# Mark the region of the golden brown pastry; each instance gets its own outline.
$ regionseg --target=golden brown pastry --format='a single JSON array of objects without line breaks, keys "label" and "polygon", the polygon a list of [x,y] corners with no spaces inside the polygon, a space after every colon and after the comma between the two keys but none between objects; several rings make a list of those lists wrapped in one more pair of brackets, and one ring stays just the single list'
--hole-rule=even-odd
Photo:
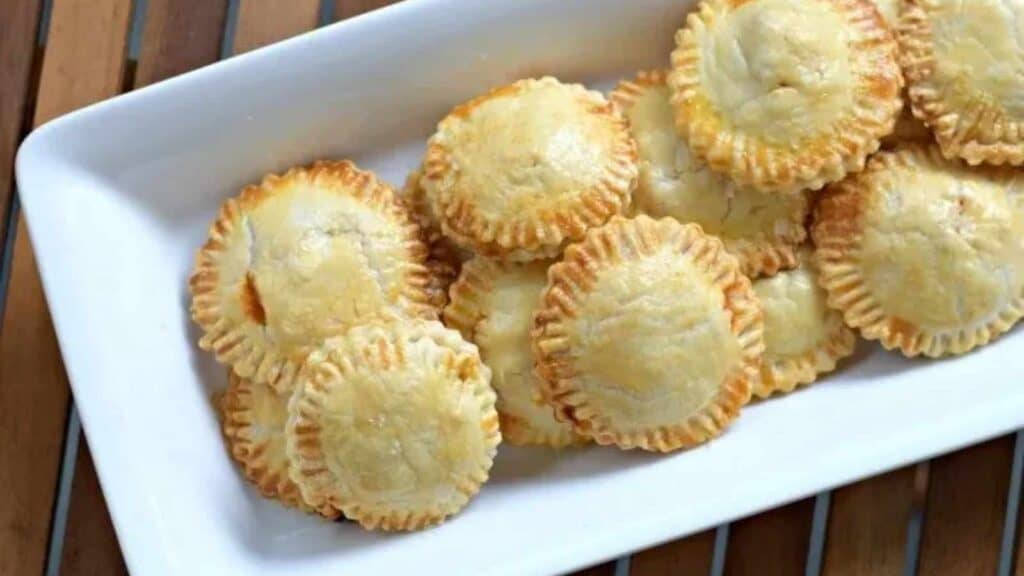
[{"label": "golden brown pastry", "polygon": [[559,417],[600,444],[665,452],[699,444],[719,434],[748,400],[764,346],[762,312],[747,278],[740,273],[737,260],[726,252],[718,239],[704,235],[696,224],[683,225],[670,218],[656,221],[641,215],[635,219],[615,217],[606,225],[588,232],[583,242],[567,247],[563,261],[552,266],[533,330],[534,352],[543,381],[543,397],[555,407]]},{"label": "golden brown pastry", "polygon": [[636,148],[626,125],[601,94],[549,78],[520,80],[456,107],[439,125],[428,145],[421,184],[434,205],[445,235],[480,254],[508,260],[525,261],[558,255],[566,242],[580,238],[587,228],[601,224],[627,207],[637,176]]},{"label": "golden brown pastry", "polygon": [[870,0],[704,0],[677,34],[669,82],[678,130],[695,155],[740,184],[764,191],[789,192],[818,188],[863,168],[866,157],[878,148],[880,139],[891,132],[901,107],[899,94],[902,83],[894,39]]},{"label": "golden brown pastry", "polygon": [[1021,3],[992,0],[907,0],[902,11],[898,32],[901,63],[907,79],[914,114],[930,126],[946,158],[960,157],[970,164],[1024,164],[1024,53],[1019,40],[1024,21]]},{"label": "golden brown pastry", "polygon": [[582,442],[582,438],[575,434],[570,425],[555,419],[552,408],[541,399],[538,377],[535,373],[530,336],[533,316],[541,294],[547,283],[548,260],[526,263],[504,263],[478,257],[465,264],[459,278],[451,288],[451,302],[444,312],[444,321],[450,327],[458,329],[466,339],[475,343],[479,347],[482,360],[492,369],[494,387],[498,395],[497,408],[500,417],[503,440],[512,444],[560,447]]},{"label": "golden brown pastry", "polygon": [[405,207],[396,199],[390,187],[348,161],[319,163],[307,168],[294,168],[282,176],[269,175],[259,184],[246,187],[239,196],[225,202],[210,229],[209,238],[198,254],[190,281],[192,318],[203,330],[200,347],[214,352],[218,360],[233,367],[236,374],[287,392],[301,363],[325,338],[342,333],[354,323],[373,316],[398,315],[436,317],[436,310],[429,306],[429,275],[424,265],[427,250]]},{"label": "golden brown pastry", "polygon": [[827,307],[825,291],[818,285],[818,273],[808,251],[804,248],[800,254],[800,266],[770,278],[759,279],[753,283],[754,290],[763,307],[765,349],[759,378],[754,384],[753,395],[763,398],[779,392],[790,392],[798,386],[812,383],[822,374],[834,370],[839,360],[852,354],[856,343],[855,333],[844,324],[841,313]]},{"label": "golden brown pastry", "polygon": [[366,528],[393,531],[419,529],[439,523],[463,508],[486,480],[501,437],[494,393],[490,386],[490,370],[482,363],[475,347],[436,321],[407,321],[358,325],[342,337],[333,338],[309,358],[300,375],[289,408],[290,417],[286,428],[292,480],[299,486],[303,498],[315,506],[335,508]]},{"label": "golden brown pastry", "polygon": [[[289,478],[289,462],[286,451],[285,427],[288,417],[287,405],[289,397],[275,391],[265,384],[256,384],[249,380],[241,378],[229,370],[229,386],[219,404],[222,415],[222,429],[231,454],[241,467],[246,478],[255,485],[265,497],[277,499],[287,506],[310,511],[310,506],[303,501],[297,487]],[[338,516],[335,510],[322,507],[318,512],[330,518]]]},{"label": "golden brown pastry", "polygon": [[429,289],[431,303],[440,311],[448,302],[448,289],[458,276],[463,262],[472,258],[472,253],[461,249],[442,234],[439,221],[420,183],[423,173],[421,166],[409,174],[400,195],[412,212],[428,247],[428,256],[425,264],[431,275]]},{"label": "golden brown pastry", "polygon": [[823,285],[828,292],[829,305],[843,312],[846,323],[889,349],[899,348],[906,356],[926,355],[932,357],[965,353],[992,340],[1013,326],[1024,313],[1024,198],[1019,175],[1002,169],[971,170],[959,162],[944,160],[937,148],[912,147],[877,155],[864,172],[830,188],[819,203],[812,232]]},{"label": "golden brown pastry", "polygon": [[872,2],[878,10],[886,24],[890,29],[894,29],[897,25],[900,13],[900,5],[903,0],[872,0]]},{"label": "golden brown pastry", "polygon": [[[931,132],[925,124],[915,117],[912,112],[906,88],[903,89],[901,96],[904,105],[892,133],[882,140],[882,148],[891,149],[901,144],[912,143],[926,144],[933,141]],[[895,34],[899,22],[900,8],[902,0],[873,0],[875,4],[890,30]]]},{"label": "golden brown pastry", "polygon": [[806,237],[805,221],[808,211],[807,194],[768,194],[752,189],[739,187],[726,177],[711,170],[691,153],[687,145],[676,133],[664,71],[639,72],[635,79],[621,82],[611,95],[612,102],[626,116],[638,147],[640,162],[639,182],[633,198],[633,210],[656,218],[670,216],[684,223],[691,222],[699,224],[705,232],[719,236],[728,250],[738,258],[744,273],[752,277],[768,275],[796,266],[796,248]]}]

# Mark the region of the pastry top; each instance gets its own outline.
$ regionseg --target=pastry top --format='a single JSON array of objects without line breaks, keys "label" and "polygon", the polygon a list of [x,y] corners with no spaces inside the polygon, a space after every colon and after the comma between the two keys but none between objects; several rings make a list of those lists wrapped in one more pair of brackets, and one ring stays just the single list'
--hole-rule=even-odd
[{"label": "pastry top", "polygon": [[516,260],[529,260],[558,254],[565,241],[581,237],[586,228],[600,224],[627,206],[636,178],[636,149],[624,121],[615,113],[601,94],[549,78],[520,80],[455,108],[438,126],[438,130],[429,141],[422,183],[437,212],[446,235],[484,255]]},{"label": "pastry top", "polygon": [[683,222],[696,222],[707,232],[720,237],[728,250],[738,257],[745,273],[751,276],[774,273],[796,265],[795,247],[807,237],[804,222],[808,209],[807,194],[770,194],[737,186],[727,177],[713,171],[702,161],[694,156],[687,145],[676,133],[668,88],[665,83],[667,73],[663,71],[639,72],[635,79],[622,82],[611,95],[612,101],[628,120],[639,150],[640,172],[633,204],[635,211],[657,218],[669,216]]},{"label": "pastry top", "polygon": [[303,358],[326,338],[343,332],[352,324],[372,316],[396,314],[431,316],[426,287],[429,279],[424,264],[426,249],[413,222],[390,188],[349,161],[317,163],[308,168],[294,168],[282,176],[271,175],[225,203],[210,230],[209,241],[200,249],[191,281],[193,319],[205,330],[199,345],[216,353],[219,360],[231,365],[238,374],[287,391]]},{"label": "pastry top", "polygon": [[564,261],[551,267],[549,284],[535,321],[534,345],[540,371],[545,378],[546,397],[558,407],[563,418],[573,422],[578,431],[594,437],[597,442],[665,451],[692,445],[716,434],[750,396],[750,381],[763,350],[761,312],[747,279],[740,274],[735,258],[725,252],[719,240],[704,235],[696,224],[682,225],[671,219],[655,220],[642,216],[632,220],[616,217],[607,225],[589,232],[585,241],[566,250]]},{"label": "pastry top", "polygon": [[848,324],[892,347],[899,346],[906,354],[938,355],[963,352],[984,343],[1016,322],[1024,291],[1024,198],[1021,179],[1011,171],[969,169],[962,163],[943,160],[937,148],[912,147],[878,155],[865,172],[830,189],[819,204],[814,233],[824,285],[830,292],[830,304],[843,310]]},{"label": "pastry top", "polygon": [[475,347],[434,320],[364,324],[353,328],[344,336],[331,339],[310,357],[298,379],[298,386],[289,406],[288,449],[293,462],[292,476],[307,501],[315,505],[329,505],[341,510],[345,516],[371,529],[410,530],[438,523],[462,508],[486,479],[500,439],[494,393],[489,384],[491,371],[481,361]]},{"label": "pastry top", "polygon": [[677,47],[672,56],[673,70],[669,78],[678,128],[696,154],[717,171],[726,173],[740,183],[768,191],[795,191],[818,188],[862,167],[866,156],[877,149],[880,138],[890,132],[901,107],[899,92],[902,83],[894,39],[869,0],[704,0],[677,35]]},{"label": "pastry top", "polygon": [[818,285],[818,274],[809,251],[805,248],[799,252],[799,268],[782,272],[773,277],[759,279],[753,283],[754,290],[763,307],[765,349],[760,379],[754,386],[754,394],[763,397],[776,392],[793,390],[797,385],[813,382],[820,373],[832,370],[839,359],[852,353],[855,343],[855,335],[844,323],[840,313],[828,307],[826,292]]},{"label": "pastry top", "polygon": [[[219,403],[222,415],[222,429],[232,456],[241,466],[246,477],[253,482],[264,496],[278,499],[286,505],[306,509],[310,509],[302,499],[298,489],[289,477],[289,462],[286,451],[285,427],[288,417],[288,396],[277,393],[268,386],[238,377],[233,371],[229,371],[229,387]],[[337,516],[333,510],[325,509],[321,512],[328,517]]]},{"label": "pastry top", "polygon": [[817,277],[807,253],[801,253],[801,267],[769,278],[759,279],[753,283],[754,290],[763,306],[765,322],[765,358],[796,357],[817,347],[842,325],[841,316],[832,312],[827,306],[825,291],[818,286]]},{"label": "pastry top", "polygon": [[973,164],[1024,163],[1024,52],[1019,41],[1020,32],[1024,26],[1024,2],[988,0],[915,0],[906,2],[898,29],[902,62],[909,84],[914,113],[931,126],[947,158],[958,156]]},{"label": "pastry top", "polygon": [[501,262],[478,257],[466,263],[451,291],[451,302],[444,312],[445,323],[461,332],[466,339],[478,345],[482,359],[492,370],[494,387],[498,395],[497,408],[501,417],[503,439],[513,444],[538,444],[559,447],[580,441],[569,425],[555,420],[552,408],[540,399],[540,382],[534,370],[534,360],[530,345],[530,331],[541,293],[547,284],[548,261],[536,261],[522,264]]}]

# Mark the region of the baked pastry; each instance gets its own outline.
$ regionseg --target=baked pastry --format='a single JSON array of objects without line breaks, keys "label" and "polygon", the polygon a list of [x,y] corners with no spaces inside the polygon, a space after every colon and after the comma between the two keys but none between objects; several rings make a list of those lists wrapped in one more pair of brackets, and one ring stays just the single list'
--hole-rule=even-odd
[{"label": "baked pastry", "polygon": [[748,279],[740,273],[737,260],[726,252],[718,239],[705,235],[696,224],[683,225],[668,217],[657,221],[641,215],[634,219],[615,217],[606,225],[588,232],[583,242],[567,247],[563,261],[552,266],[532,333],[535,358],[542,378],[543,397],[557,409],[556,415],[599,443],[664,452],[695,445],[719,434],[748,400],[764,346],[762,312]]},{"label": "baked pastry", "polygon": [[466,339],[478,345],[482,359],[492,371],[492,384],[498,396],[497,409],[500,417],[503,440],[511,444],[562,447],[582,441],[569,424],[556,420],[551,407],[541,399],[538,378],[535,373],[530,341],[531,323],[541,294],[547,283],[548,260],[526,263],[505,263],[477,257],[464,265],[461,273],[451,290],[451,302],[444,311],[444,321],[450,327],[458,329]]},{"label": "baked pastry", "polygon": [[875,6],[886,24],[893,30],[897,25],[900,13],[900,5],[903,0],[871,0]]},{"label": "baked pastry", "polygon": [[292,461],[291,476],[307,503],[337,509],[366,528],[392,531],[417,529],[436,524],[463,508],[486,480],[501,437],[488,367],[482,363],[475,347],[434,320],[361,324],[343,336],[328,340],[322,348],[311,355],[301,374],[289,406],[290,417],[287,426],[288,454]]},{"label": "baked pastry", "polygon": [[[222,417],[222,428],[230,453],[240,466],[246,478],[256,486],[263,496],[279,500],[287,506],[313,511],[302,499],[298,489],[289,476],[289,462],[286,451],[285,427],[288,417],[288,396],[280,394],[264,384],[258,384],[238,376],[229,370],[229,385],[219,403]],[[330,518],[337,517],[337,511],[323,507],[316,511]]]},{"label": "baked pastry", "polygon": [[405,207],[396,199],[391,188],[348,161],[316,163],[310,167],[290,169],[284,176],[268,175],[260,184],[245,187],[239,196],[225,202],[210,229],[209,238],[199,252],[190,281],[192,318],[203,330],[200,347],[214,352],[218,360],[231,366],[239,376],[269,384],[279,391],[288,391],[301,362],[326,338],[341,333],[355,322],[374,316],[396,314],[436,318],[436,312],[429,304],[429,275],[424,265],[427,250]]},{"label": "baked pastry", "polygon": [[[904,87],[901,98],[904,105],[892,133],[882,139],[882,148],[892,149],[902,143],[928,143],[932,141],[931,131],[921,121],[914,117],[909,102],[909,97]],[[885,22],[894,34],[898,25],[902,0],[873,0]]]},{"label": "baked pastry", "polygon": [[1024,23],[1019,2],[997,2],[993,0],[907,0],[902,11],[898,33],[901,63],[907,79],[914,114],[930,126],[946,158],[960,157],[970,164],[1024,164],[1024,67],[1024,52],[1019,43],[1019,32]]},{"label": "baked pastry", "polygon": [[902,83],[894,39],[870,0],[704,0],[677,34],[669,81],[677,128],[695,155],[740,184],[764,191],[789,192],[818,188],[863,168],[866,157],[878,148],[880,139],[891,132],[901,107],[899,95]]},{"label": "baked pastry", "polygon": [[962,163],[944,160],[936,147],[911,147],[877,155],[864,172],[830,188],[820,201],[812,231],[823,286],[828,292],[829,305],[843,312],[846,324],[858,329],[865,338],[877,340],[888,349],[899,348],[907,356],[925,355],[932,357],[965,353],[1007,331],[1024,313],[1024,197],[1021,178],[1011,171],[992,168],[971,170]]},{"label": "baked pastry", "polygon": [[839,360],[852,354],[856,343],[855,333],[844,324],[841,313],[827,307],[825,291],[818,285],[818,273],[808,250],[800,251],[800,266],[770,278],[759,279],[753,283],[754,290],[763,307],[765,349],[759,377],[753,388],[754,395],[763,398],[779,392],[790,392],[798,386],[814,382],[819,375],[834,370]]},{"label": "baked pastry", "polygon": [[421,183],[434,206],[446,236],[484,256],[520,261],[551,257],[559,254],[567,241],[581,238],[587,228],[599,225],[627,207],[637,176],[636,149],[627,127],[601,94],[549,78],[520,80],[456,107],[440,124],[428,144]]},{"label": "baked pastry", "polygon": [[684,223],[693,222],[701,225],[705,232],[719,236],[727,249],[739,259],[743,272],[749,276],[770,275],[797,265],[796,248],[806,237],[805,221],[808,211],[807,194],[767,194],[753,189],[738,187],[728,178],[709,169],[703,162],[692,155],[687,145],[676,133],[664,71],[639,72],[635,79],[621,82],[609,98],[626,118],[638,147],[640,161],[639,181],[633,197],[633,211],[657,218],[670,216]]},{"label": "baked pastry", "polygon": [[429,287],[430,301],[440,312],[448,302],[448,289],[457,277],[463,262],[472,258],[472,253],[463,250],[443,235],[431,202],[428,199],[420,183],[423,173],[421,166],[409,174],[401,193],[402,199],[406,202],[420,228],[424,241],[428,248],[428,255],[425,264],[431,275]]}]

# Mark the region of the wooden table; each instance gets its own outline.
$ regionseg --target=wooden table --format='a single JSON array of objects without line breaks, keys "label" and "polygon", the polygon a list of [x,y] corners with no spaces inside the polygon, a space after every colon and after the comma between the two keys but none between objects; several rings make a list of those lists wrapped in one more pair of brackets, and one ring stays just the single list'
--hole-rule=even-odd
[{"label": "wooden table", "polygon": [[[18,143],[32,127],[80,107],[292,35],[387,4],[388,0],[93,0],[9,0],[0,0],[0,244],[4,247],[0,268],[0,576],[37,574],[104,575],[126,571],[72,403],[30,245],[13,190],[12,163]],[[1021,440],[1012,435],[877,477],[587,570],[581,574],[649,576],[721,573],[732,575],[893,575],[906,573],[963,575],[1024,574],[1024,562],[1019,561],[1017,498],[1020,488]]]}]

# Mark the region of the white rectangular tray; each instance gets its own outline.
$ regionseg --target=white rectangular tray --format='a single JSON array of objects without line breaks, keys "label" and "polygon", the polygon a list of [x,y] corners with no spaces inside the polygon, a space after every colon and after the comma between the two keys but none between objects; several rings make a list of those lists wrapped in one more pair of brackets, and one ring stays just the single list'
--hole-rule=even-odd
[{"label": "white rectangular tray", "polygon": [[220,201],[263,174],[322,157],[350,157],[398,185],[414,165],[435,122],[453,105],[500,83],[543,73],[606,87],[637,69],[666,66],[674,32],[694,2],[659,0],[415,0],[260,50],[83,110],[46,125],[29,137],[17,159],[18,184],[71,383],[126,560],[134,574],[373,574],[426,573],[488,575],[546,574],[588,565],[1024,426],[1024,335],[1019,329],[977,354],[941,362],[906,361],[868,345],[839,373],[806,391],[749,407],[722,438],[698,449],[665,457],[595,448],[554,453],[502,447],[490,482],[463,513],[438,529],[402,536],[371,535],[351,525],[322,522],[263,500],[241,480],[223,447],[209,393],[224,384],[224,370],[195,348],[197,333],[188,318],[186,282],[194,254]]}]

